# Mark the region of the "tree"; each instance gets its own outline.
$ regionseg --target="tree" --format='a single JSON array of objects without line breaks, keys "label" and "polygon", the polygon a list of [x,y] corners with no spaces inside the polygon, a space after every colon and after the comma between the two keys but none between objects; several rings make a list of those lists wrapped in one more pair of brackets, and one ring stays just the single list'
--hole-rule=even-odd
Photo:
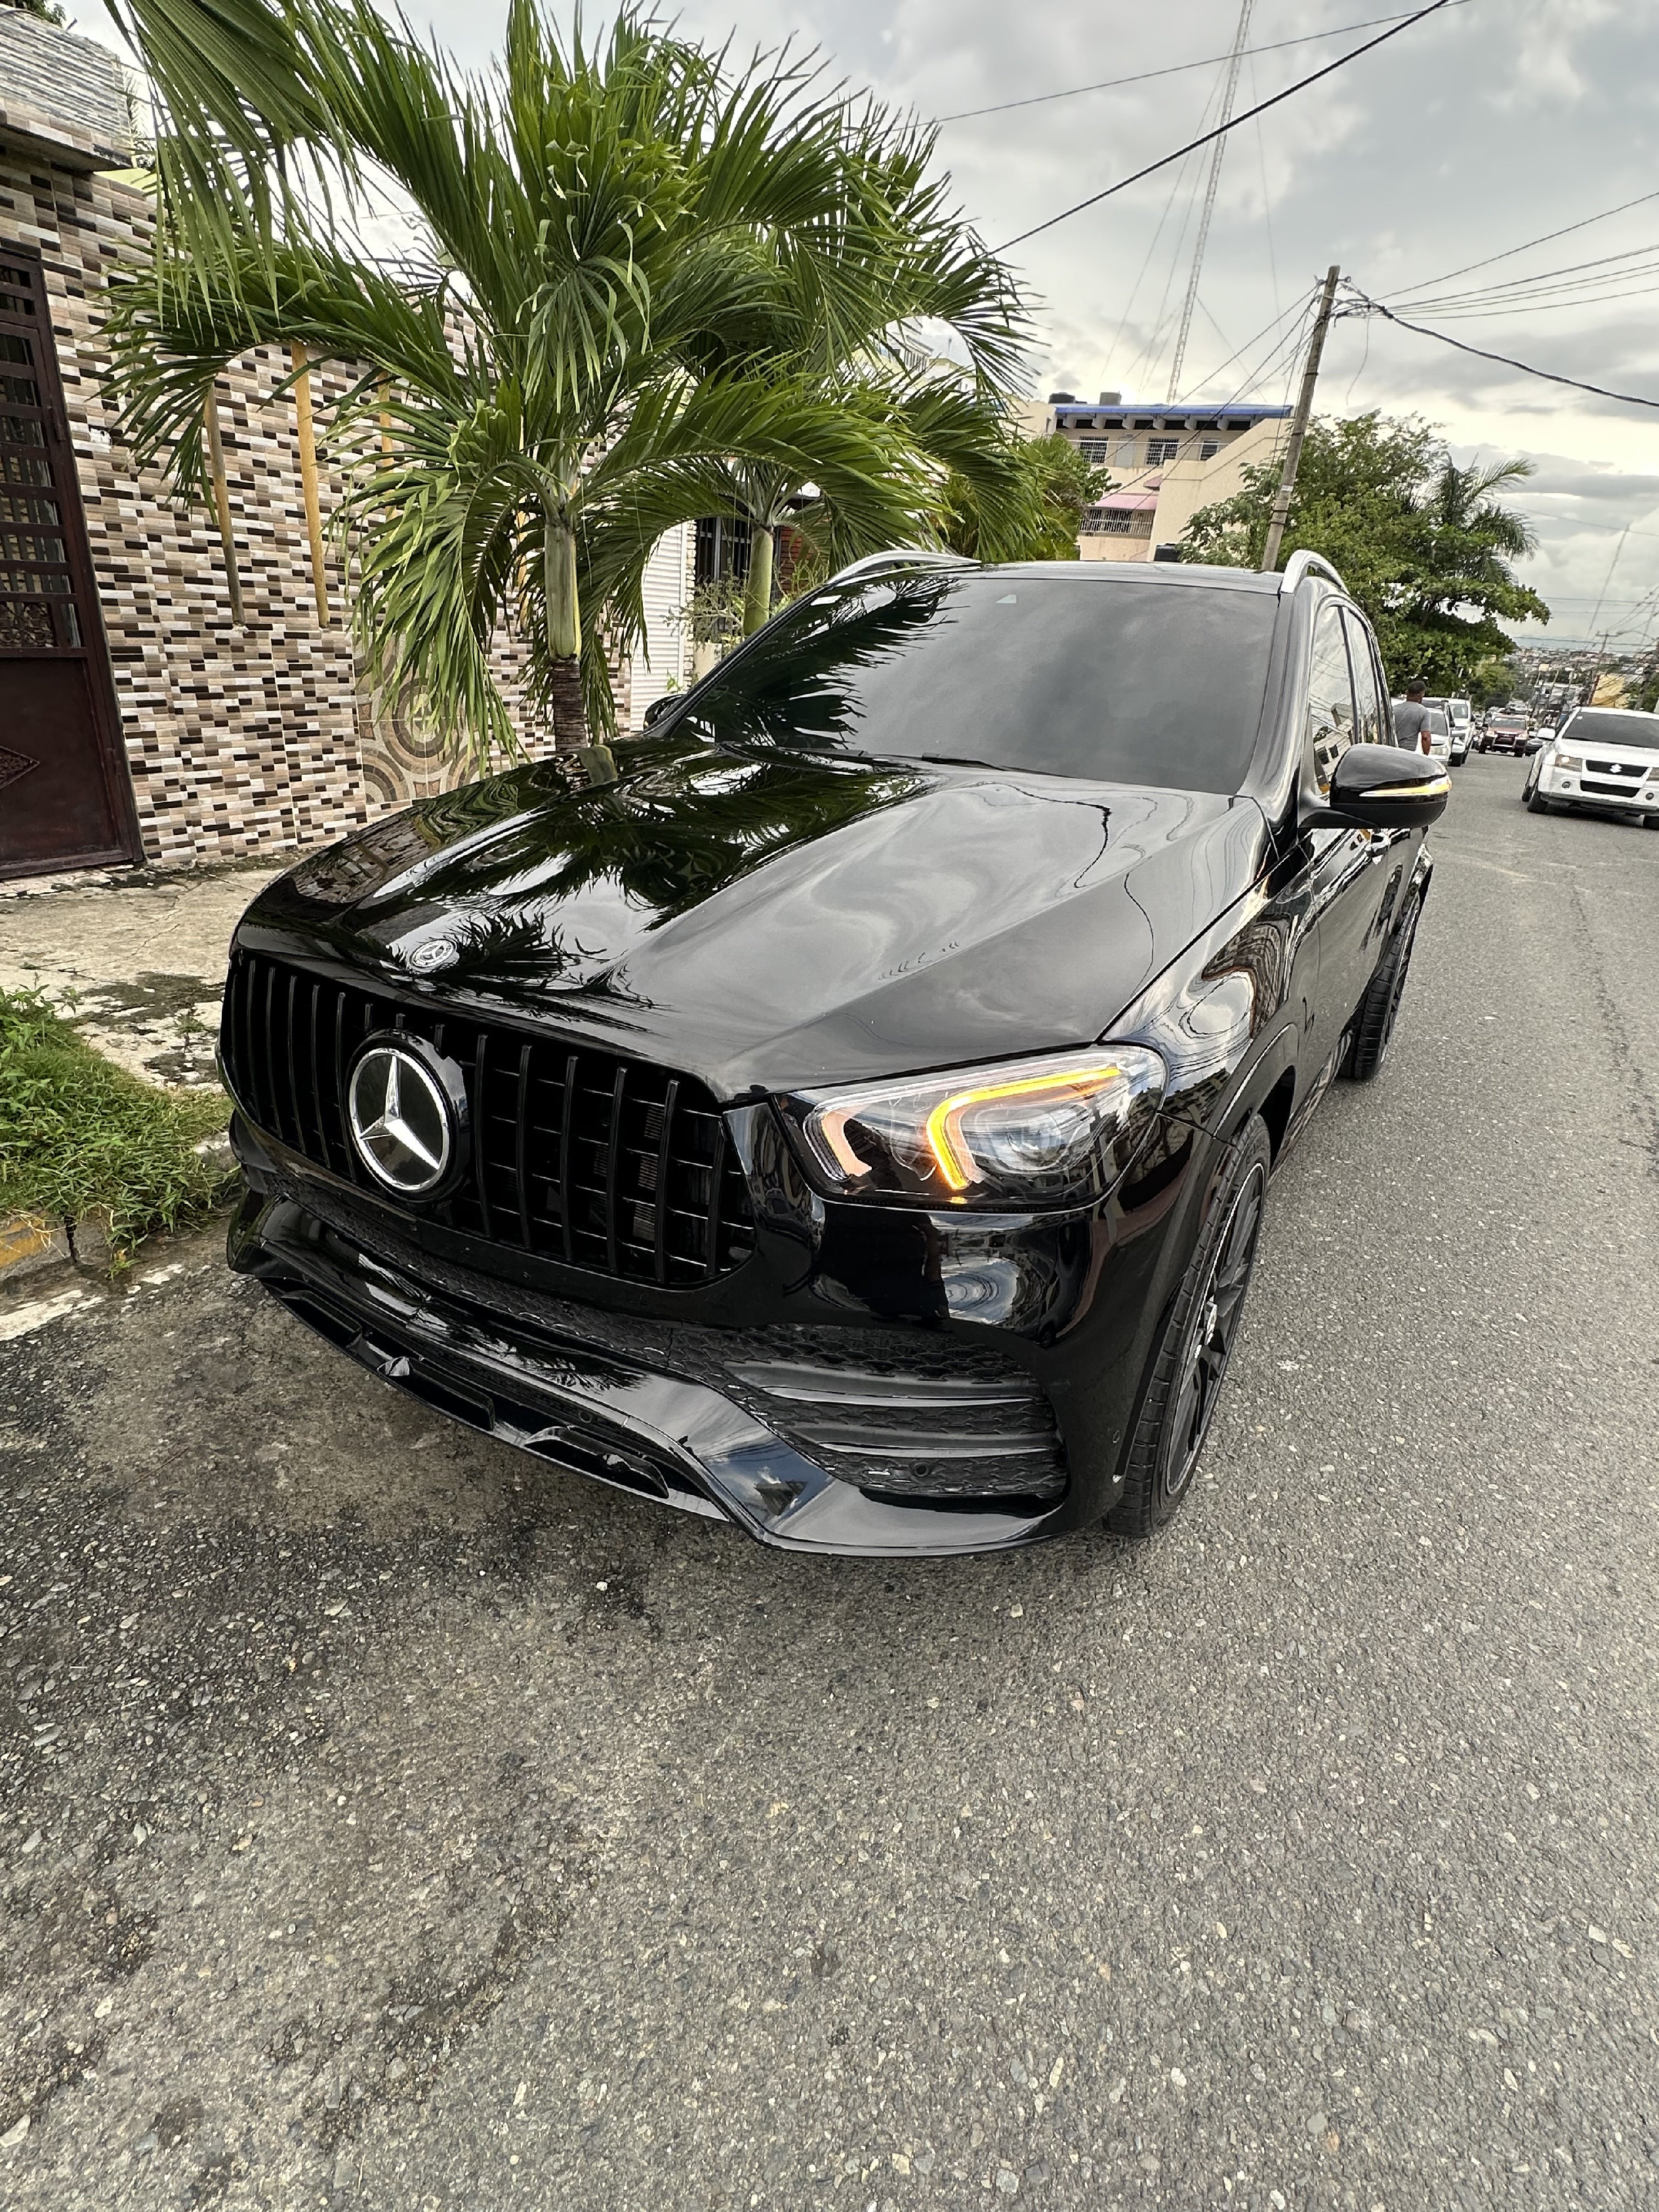
[{"label": "tree", "polygon": [[1015,480],[1006,492],[999,483],[994,504],[986,499],[979,483],[960,469],[954,470],[945,485],[943,537],[948,548],[972,557],[989,561],[1073,560],[1079,558],[1077,541],[1086,509],[1103,495],[1110,480],[1107,470],[1091,466],[1071,441],[1056,433],[1042,439],[1010,441]]},{"label": "tree", "polygon": [[[1317,418],[1310,423],[1285,543],[1316,551],[1333,562],[1376,627],[1387,663],[1400,682],[1420,676],[1431,690],[1463,694],[1483,664],[1513,649],[1499,620],[1548,622],[1549,610],[1538,595],[1516,580],[1509,563],[1534,550],[1532,533],[1500,495],[1531,475],[1532,464],[1517,459],[1487,468],[1457,468],[1430,425],[1372,413],[1344,421]],[[1194,515],[1183,541],[1183,558],[1248,567],[1259,565],[1279,472],[1278,463],[1246,464],[1241,492]]]},{"label": "tree", "polygon": [[[878,384],[831,382],[799,345],[775,343],[808,296],[822,329],[881,330],[878,286],[897,257],[892,179],[915,136],[873,106],[857,110],[785,53],[741,67],[624,13],[601,46],[560,38],[533,0],[514,0],[499,73],[471,81],[362,0],[136,0],[125,11],[164,99],[156,266],[118,288],[111,332],[127,433],[141,459],[162,456],[182,483],[199,482],[203,403],[222,365],[253,346],[281,341],[352,366],[357,380],[331,427],[346,485],[339,515],[356,568],[354,614],[376,678],[412,695],[441,731],[479,752],[517,743],[490,671],[490,641],[503,624],[529,641],[532,678],[564,746],[613,720],[605,643],[629,645],[643,626],[640,581],[651,545],[673,524],[719,509],[736,467],[817,488],[844,534],[872,545],[925,533],[933,481],[914,434]],[[246,67],[225,75],[218,35],[189,45],[212,6],[256,31]],[[390,192],[409,211],[410,251],[391,264],[363,234]]]},{"label": "tree", "polygon": [[[872,412],[899,441],[917,472],[936,484],[952,469],[963,474],[990,512],[1001,515],[1023,497],[1023,474],[1005,428],[1005,403],[1027,333],[1024,307],[1011,275],[948,204],[945,184],[931,177],[937,129],[892,125],[878,109],[860,117],[854,159],[860,191],[844,212],[816,230],[807,252],[784,240],[764,299],[723,325],[698,366],[706,375],[789,371],[806,380],[830,407]],[[720,476],[718,512],[750,525],[743,629],[752,633],[771,611],[776,533],[787,526],[826,568],[878,549],[827,486],[774,465],[734,458]],[[963,368],[933,356],[921,333],[934,340],[948,331],[967,357]],[[932,538],[928,519],[918,517],[919,535]]]}]

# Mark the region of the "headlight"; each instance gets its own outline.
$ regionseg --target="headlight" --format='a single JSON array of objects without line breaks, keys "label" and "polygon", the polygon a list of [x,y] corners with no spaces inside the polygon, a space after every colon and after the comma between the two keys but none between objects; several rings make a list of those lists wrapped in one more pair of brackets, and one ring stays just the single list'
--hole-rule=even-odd
[{"label": "headlight", "polygon": [[1560,769],[1575,771],[1581,770],[1583,765],[1583,757],[1570,752],[1557,750],[1553,756],[1553,765]]},{"label": "headlight", "polygon": [[1166,1077],[1162,1058],[1145,1048],[1125,1045],[964,1070],[897,1083],[793,1094],[780,1102],[815,1179],[830,1195],[997,1208],[1081,1204],[1104,1194],[1128,1167],[1163,1096]]}]

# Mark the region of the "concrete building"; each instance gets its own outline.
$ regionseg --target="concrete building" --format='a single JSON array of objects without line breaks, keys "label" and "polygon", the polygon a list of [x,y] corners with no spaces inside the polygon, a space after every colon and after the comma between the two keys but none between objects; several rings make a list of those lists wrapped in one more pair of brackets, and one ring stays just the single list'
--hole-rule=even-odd
[{"label": "concrete building", "polygon": [[1088,515],[1079,544],[1082,558],[1129,561],[1153,559],[1158,546],[1177,544],[1194,513],[1242,489],[1245,464],[1275,460],[1281,450],[1290,410],[1253,403],[1164,408],[1125,404],[1121,392],[1103,392],[1093,405],[1059,391],[1023,410],[1024,426],[1029,436],[1063,435],[1092,464],[1111,469],[1112,488]]}]

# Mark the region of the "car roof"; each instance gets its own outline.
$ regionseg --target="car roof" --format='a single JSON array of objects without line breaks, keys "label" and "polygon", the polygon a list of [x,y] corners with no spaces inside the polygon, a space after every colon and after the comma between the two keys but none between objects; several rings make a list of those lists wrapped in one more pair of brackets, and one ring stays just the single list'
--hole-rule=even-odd
[{"label": "car roof", "polygon": [[1167,588],[1217,587],[1277,596],[1285,580],[1278,572],[1265,573],[1228,566],[1192,563],[1097,561],[1054,561],[975,564],[979,572],[989,575],[1058,579],[1087,586],[1106,582],[1151,582]]}]

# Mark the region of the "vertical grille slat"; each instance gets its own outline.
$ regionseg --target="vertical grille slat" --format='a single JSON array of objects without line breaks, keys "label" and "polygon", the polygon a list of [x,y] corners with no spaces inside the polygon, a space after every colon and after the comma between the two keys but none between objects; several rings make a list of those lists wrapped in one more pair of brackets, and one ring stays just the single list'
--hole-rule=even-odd
[{"label": "vertical grille slat", "polygon": [[558,1195],[562,1230],[563,1257],[568,1263],[574,1259],[570,1199],[571,1188],[570,1167],[571,1141],[577,1094],[578,1054],[572,1053],[567,1056],[561,1115]]},{"label": "vertical grille slat", "polygon": [[723,1174],[727,1141],[726,1126],[722,1116],[716,1122],[714,1160],[711,1170],[706,1220],[706,1240],[702,1270],[708,1279],[714,1279],[720,1272],[720,1191]]},{"label": "vertical grille slat", "polygon": [[286,1140],[277,1107],[279,1062],[276,1034],[276,999],[277,988],[277,970],[270,966],[265,975],[264,1031],[265,1049],[262,1071],[264,1092],[267,1110],[265,1117],[279,1141]]},{"label": "vertical grille slat", "polygon": [[[487,1175],[487,1148],[484,1123],[487,1109],[488,1047],[489,1030],[479,1028],[475,1048],[471,1093],[473,1127],[473,1175],[484,1237],[493,1240],[494,1231]],[[441,1026],[435,1036],[441,1037]]]},{"label": "vertical grille slat", "polygon": [[526,1155],[529,1125],[529,1108],[533,1048],[527,1040],[521,1047],[519,1063],[514,1139],[514,1166],[519,1209],[520,1239],[526,1252],[533,1249],[530,1212],[530,1195]]},{"label": "vertical grille slat", "polygon": [[666,1085],[658,1148],[654,1200],[654,1264],[656,1279],[659,1285],[667,1282],[667,1228],[669,1214],[669,1178],[670,1147],[679,1086],[678,1078],[671,1077]]},{"label": "vertical grille slat", "polygon": [[258,953],[238,952],[228,981],[221,1038],[227,1078],[243,1115],[282,1146],[364,1189],[380,1191],[350,1143],[346,1084],[356,1055],[367,1036],[389,1029],[423,1041],[459,1065],[468,1091],[473,1152],[470,1171],[449,1194],[416,1209],[421,1217],[465,1237],[666,1289],[691,1287],[726,1274],[748,1257],[754,1233],[745,1184],[716,1101],[693,1079],[597,1049],[562,1050],[448,1008],[352,987]]},{"label": "vertical grille slat", "polygon": [[297,972],[289,972],[286,994],[285,1025],[289,1102],[292,1113],[297,1150],[306,1151],[305,1132],[300,1100],[299,1051],[297,1018],[300,977]]},{"label": "vertical grille slat", "polygon": [[618,1061],[613,1082],[608,1136],[605,1156],[605,1233],[606,1246],[607,1272],[614,1275],[619,1273],[617,1256],[617,1174],[622,1138],[623,1103],[628,1070],[627,1063]]}]

